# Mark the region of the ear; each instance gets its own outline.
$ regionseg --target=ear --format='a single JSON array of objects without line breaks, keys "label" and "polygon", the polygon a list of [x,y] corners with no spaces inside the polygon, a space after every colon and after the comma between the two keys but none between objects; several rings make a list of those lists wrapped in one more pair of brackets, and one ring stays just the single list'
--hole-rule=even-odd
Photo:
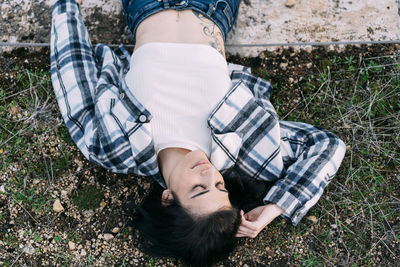
[{"label": "ear", "polygon": [[161,205],[164,207],[166,207],[172,204],[174,200],[173,194],[172,194],[171,190],[167,189],[165,189],[162,194],[161,199]]}]

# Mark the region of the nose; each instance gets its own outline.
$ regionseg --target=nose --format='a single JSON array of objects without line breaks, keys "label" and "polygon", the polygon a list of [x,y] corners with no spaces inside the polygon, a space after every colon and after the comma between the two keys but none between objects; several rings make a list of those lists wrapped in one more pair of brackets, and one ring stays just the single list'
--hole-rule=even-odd
[{"label": "nose", "polygon": [[217,173],[217,169],[212,166],[209,166],[208,168],[201,170],[200,175],[203,179],[204,183],[207,179],[210,183],[214,183],[218,178]]},{"label": "nose", "polygon": [[205,169],[201,170],[200,174],[203,176],[210,176],[213,172],[214,170],[211,166]]}]

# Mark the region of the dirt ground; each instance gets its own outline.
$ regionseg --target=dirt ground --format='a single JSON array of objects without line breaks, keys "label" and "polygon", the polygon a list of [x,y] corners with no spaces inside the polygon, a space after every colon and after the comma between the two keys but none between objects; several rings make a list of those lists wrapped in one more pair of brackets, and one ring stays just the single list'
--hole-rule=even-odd
[{"label": "dirt ground", "polygon": [[[281,119],[307,122],[330,130],[344,140],[348,150],[340,170],[319,201],[296,228],[278,218],[255,239],[243,238],[238,241],[238,246],[227,259],[220,262],[216,266],[397,266],[400,253],[400,88],[399,47],[392,45],[348,47],[342,52],[321,47],[307,50],[279,49],[274,52],[265,51],[257,57],[244,58],[227,54],[228,61],[252,67],[253,73],[271,81],[275,88],[271,99]],[[132,221],[132,211],[154,184],[149,178],[111,173],[87,161],[73,143],[61,119],[52,91],[49,73],[49,51],[45,49],[36,52],[20,49],[0,55],[0,174],[0,266],[181,266],[180,260],[153,258],[142,252],[137,242],[138,234]]]},{"label": "dirt ground", "polygon": [[[289,0],[272,1],[268,0],[243,0],[240,5],[238,18],[235,26],[228,37],[227,44],[239,44],[250,43],[254,44],[273,43],[307,42],[387,40],[400,40],[399,0],[393,0]],[[56,0],[1,0],[0,5],[0,37],[2,42],[47,42],[50,38],[51,8]],[[91,37],[92,41],[120,44],[132,42],[123,12],[120,0],[84,0],[81,10]],[[229,47],[230,53],[238,53],[242,56],[256,56],[262,49],[258,47]],[[0,51],[5,51],[6,47],[0,47]]]}]

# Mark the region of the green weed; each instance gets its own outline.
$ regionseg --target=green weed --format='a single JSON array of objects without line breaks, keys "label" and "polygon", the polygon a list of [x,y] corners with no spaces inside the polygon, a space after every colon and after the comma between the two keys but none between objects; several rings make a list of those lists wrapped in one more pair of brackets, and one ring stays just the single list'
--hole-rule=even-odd
[{"label": "green weed", "polygon": [[58,235],[54,236],[53,240],[57,243],[60,243],[62,241],[62,237]]},{"label": "green weed", "polygon": [[307,255],[307,258],[302,261],[301,266],[306,267],[310,267],[323,266],[323,264],[322,260],[311,252],[310,251]]},{"label": "green weed", "polygon": [[100,203],[103,198],[103,193],[98,189],[94,186],[90,185],[87,185],[76,190],[73,196],[73,203],[78,206],[78,209],[83,210],[94,209],[98,208]]}]

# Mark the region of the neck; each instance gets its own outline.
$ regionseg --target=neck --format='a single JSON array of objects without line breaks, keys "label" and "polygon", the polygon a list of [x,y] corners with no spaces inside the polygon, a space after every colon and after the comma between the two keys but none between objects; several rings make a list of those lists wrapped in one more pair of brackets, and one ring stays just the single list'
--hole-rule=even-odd
[{"label": "neck", "polygon": [[176,166],[182,159],[186,154],[190,152],[190,150],[182,148],[172,147],[174,148],[168,148],[161,150],[158,154],[158,158],[157,156],[159,168],[161,172],[165,182],[168,188],[170,187],[169,185],[170,177],[172,172]]}]

